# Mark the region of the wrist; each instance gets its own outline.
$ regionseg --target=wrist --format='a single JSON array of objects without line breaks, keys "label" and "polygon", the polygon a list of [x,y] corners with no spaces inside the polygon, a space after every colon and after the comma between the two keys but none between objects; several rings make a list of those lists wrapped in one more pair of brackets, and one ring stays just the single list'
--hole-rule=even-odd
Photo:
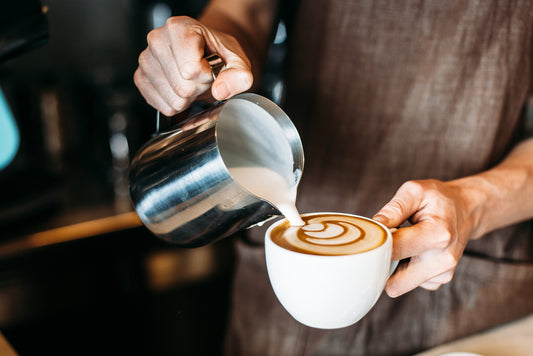
[{"label": "wrist", "polygon": [[529,171],[512,165],[500,165],[494,168],[476,175],[459,179],[449,182],[453,186],[458,187],[460,194],[473,225],[471,239],[476,239],[494,230],[531,218],[533,211],[533,203],[530,198],[533,193],[532,179],[533,177]]},{"label": "wrist", "polygon": [[482,175],[475,175],[446,182],[449,186],[455,189],[458,195],[458,209],[460,209],[462,217],[462,224],[469,230],[467,234],[470,240],[476,240],[492,230],[489,223],[492,208],[491,195],[494,188]]},{"label": "wrist", "polygon": [[228,10],[227,6],[211,2],[204,10],[197,20],[209,28],[223,34],[231,36],[235,39],[249,59],[254,77],[258,77],[267,53],[268,45],[271,35],[273,16],[269,11],[261,11],[261,16],[249,17],[249,13],[257,12],[257,9],[250,9],[246,7],[247,10],[233,11],[238,9],[234,9]]}]

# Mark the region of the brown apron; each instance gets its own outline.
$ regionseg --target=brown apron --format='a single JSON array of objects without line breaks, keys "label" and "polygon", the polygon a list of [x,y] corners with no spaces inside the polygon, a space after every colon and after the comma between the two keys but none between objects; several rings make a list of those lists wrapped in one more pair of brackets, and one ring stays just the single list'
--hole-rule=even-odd
[{"label": "brown apron", "polygon": [[[530,90],[533,12],[533,2],[524,0],[445,1],[385,0],[302,0],[295,20],[288,67],[286,109],[300,131],[307,160],[296,203],[301,212],[324,211],[348,212],[371,216],[391,198],[398,187],[407,180],[431,178],[449,180],[486,170],[502,159],[519,137],[522,126],[521,112]],[[533,313],[533,223],[526,222],[497,231],[469,244],[452,281],[435,292],[418,289],[394,300],[383,295],[369,314],[353,326],[339,330],[325,331],[306,327],[293,320],[276,299],[268,281],[262,247],[238,243],[239,258],[235,280],[232,316],[227,348],[228,355],[406,355]],[[261,241],[264,229],[249,230],[251,240]]]}]

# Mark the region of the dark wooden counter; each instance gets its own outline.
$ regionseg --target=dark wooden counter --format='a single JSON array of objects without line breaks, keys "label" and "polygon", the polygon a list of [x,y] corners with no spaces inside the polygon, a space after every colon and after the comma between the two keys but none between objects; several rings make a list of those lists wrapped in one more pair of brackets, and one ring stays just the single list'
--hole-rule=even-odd
[{"label": "dark wooden counter", "polygon": [[37,223],[28,225],[13,232],[8,233],[0,243],[0,259],[13,256],[36,248],[92,237],[142,226],[141,222],[137,215],[134,211],[120,212],[118,213],[109,207],[105,206],[96,207],[73,210],[52,216]]}]

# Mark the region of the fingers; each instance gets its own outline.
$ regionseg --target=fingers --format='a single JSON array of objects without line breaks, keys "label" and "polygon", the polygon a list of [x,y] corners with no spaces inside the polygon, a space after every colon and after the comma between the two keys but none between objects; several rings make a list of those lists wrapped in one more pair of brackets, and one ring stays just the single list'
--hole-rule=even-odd
[{"label": "fingers", "polygon": [[390,227],[399,226],[409,219],[414,225],[398,229],[394,234],[393,260],[399,260],[419,255],[428,250],[435,249],[446,249],[458,235],[457,228],[457,214],[455,204],[451,203],[453,201],[442,192],[445,188],[442,182],[428,180],[426,181],[411,181],[404,184],[400,187],[395,195],[373,218]]},{"label": "fingers", "polygon": [[196,38],[196,46],[187,52],[187,54],[178,56],[178,66],[182,77],[188,80],[196,80],[203,83],[210,83],[212,80],[212,75],[207,60],[203,58],[206,54],[205,49],[210,53],[216,53],[220,55],[225,64],[223,69],[217,77],[212,86],[212,94],[215,99],[219,100],[223,100],[249,89],[253,82],[253,78],[251,70],[251,64],[239,43],[235,38],[229,35],[210,30],[193,20],[186,18],[185,22],[190,22],[188,27],[180,26],[176,26],[176,30],[170,33],[182,31],[183,36],[176,36],[172,42],[172,46],[177,52],[181,48],[189,48],[191,38]]},{"label": "fingers", "polygon": [[408,182],[402,185],[393,198],[373,218],[390,227],[400,226],[408,219],[413,225],[397,229],[393,234],[394,243],[392,256],[392,260],[402,260],[409,259],[407,263],[402,263],[396,272],[387,282],[386,291],[390,296],[398,296],[414,289],[419,286],[429,290],[436,290],[443,284],[450,282],[468,239],[471,229],[468,224],[469,219],[465,218],[464,202],[457,190],[442,182],[434,180]]},{"label": "fingers", "polygon": [[189,103],[188,98],[181,96],[177,94],[160,63],[153,55],[149,48],[141,53],[139,57],[139,67],[134,76],[134,80],[139,90],[149,104],[161,111],[165,115],[170,116],[185,109]]},{"label": "fingers", "polygon": [[448,283],[452,280],[455,269],[457,265],[458,259],[450,254],[436,250],[432,250],[423,255],[412,258],[408,263],[401,263],[395,274],[388,279],[385,289],[386,293],[392,297],[396,297],[406,293],[414,289],[419,286],[429,290],[436,290],[442,285]]},{"label": "fingers", "polygon": [[183,96],[190,95],[193,91],[192,83],[209,84],[212,82],[212,74],[208,63],[204,56],[206,41],[207,29],[198,22],[188,17],[170,17],[165,26],[165,30],[162,34],[163,39],[168,45],[153,42],[149,47],[154,50],[159,50],[162,52],[157,56],[163,60],[171,58],[172,61],[161,63],[168,76],[172,87],[183,91]]},{"label": "fingers", "polygon": [[140,68],[138,68],[134,75],[134,80],[135,84],[138,88],[141,94],[145,99],[149,105],[161,111],[164,115],[169,116],[175,115],[179,111],[177,111],[166,103],[161,96],[158,91]]},{"label": "fingers", "polygon": [[[170,18],[164,26],[150,32],[147,37],[148,46],[139,57],[139,67],[134,76],[135,83],[148,103],[156,108],[166,115],[171,116],[186,109],[191,103],[208,91],[212,84],[212,94],[215,99],[222,100],[249,89],[253,80],[249,62],[241,47],[233,37],[210,30],[194,19],[182,16]],[[225,68],[219,75],[214,83],[209,63],[204,57],[206,49],[210,52],[217,52],[222,57],[226,64]]]},{"label": "fingers", "polygon": [[251,87],[253,80],[251,72],[249,69],[241,68],[242,67],[236,68],[227,67],[227,69],[222,70],[214,83],[212,87],[212,94],[215,99],[219,100],[223,100],[230,97],[247,90]]},{"label": "fingers", "polygon": [[381,222],[388,227],[395,227],[399,226],[413,215],[421,206],[423,195],[423,188],[418,184],[414,182],[405,182],[398,190],[395,195],[373,218],[378,221]]},{"label": "fingers", "polygon": [[[250,89],[253,83],[253,79],[250,62],[239,44],[234,38],[230,36],[223,38],[225,46],[218,48],[217,52],[221,55],[225,62],[225,67],[219,74],[213,85],[212,90],[213,97],[218,100],[222,100]],[[232,48],[231,52],[228,48]]]},{"label": "fingers", "polygon": [[426,251],[435,249],[442,250],[448,247],[452,242],[452,233],[444,221],[440,221],[436,218],[428,218],[418,222],[412,226],[398,229],[394,234],[394,244],[392,258],[394,260],[400,260],[420,255]]},{"label": "fingers", "polygon": [[[209,67],[206,61],[202,61],[202,52],[199,48],[203,46],[203,39],[194,31],[186,31],[180,28],[187,26],[188,20],[173,21],[169,20],[166,25],[150,32],[147,37],[148,46],[139,57],[139,67],[134,78],[136,84],[148,103],[154,106],[168,116],[182,111],[189,106],[194,99],[208,88],[211,80]],[[184,69],[179,67],[180,61],[185,62]],[[182,72],[187,74],[188,79],[184,78]],[[181,44],[180,51],[176,51]],[[178,27],[177,22],[182,23]]]}]

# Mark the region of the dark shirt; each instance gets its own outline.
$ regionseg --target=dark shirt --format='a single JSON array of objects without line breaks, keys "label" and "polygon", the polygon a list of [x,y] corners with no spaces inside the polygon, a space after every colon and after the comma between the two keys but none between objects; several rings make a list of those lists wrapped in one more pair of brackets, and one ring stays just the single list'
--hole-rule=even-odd
[{"label": "dark shirt", "polygon": [[[449,180],[484,171],[500,161],[520,137],[522,127],[521,114],[530,90],[533,16],[533,2],[519,0],[497,1],[444,1],[402,0],[398,1],[302,0],[295,20],[289,55],[285,109],[298,128],[304,145],[305,167],[296,202],[300,212],[333,211],[372,216],[392,197],[399,186],[407,180],[431,178]],[[235,284],[234,310],[228,346],[231,354],[260,355],[407,355],[533,312],[533,231],[531,221],[496,231],[469,244],[452,281],[435,292],[418,289],[394,300],[383,295],[371,312],[352,327],[334,331],[324,331],[308,328],[294,321],[275,299],[266,274],[262,247],[238,246],[240,255]],[[264,230],[252,229],[252,239],[260,240]]]}]

